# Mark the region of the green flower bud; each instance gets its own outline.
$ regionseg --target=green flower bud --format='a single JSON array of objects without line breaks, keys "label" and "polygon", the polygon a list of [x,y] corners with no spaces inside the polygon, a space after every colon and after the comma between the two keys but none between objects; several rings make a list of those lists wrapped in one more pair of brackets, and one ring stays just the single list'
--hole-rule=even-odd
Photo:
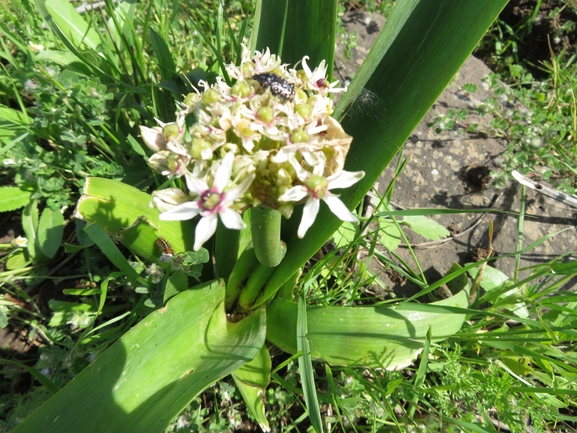
[{"label": "green flower bud", "polygon": [[305,71],[302,69],[301,69],[297,71],[297,77],[302,81],[306,83],[308,80],[308,78]]},{"label": "green flower bud", "polygon": [[250,122],[246,120],[242,120],[237,124],[236,129],[240,137],[251,137],[255,133],[251,130],[250,126]]},{"label": "green flower bud", "polygon": [[312,113],[312,107],[309,105],[305,103],[301,104],[297,104],[295,107],[295,112],[299,114],[303,119],[309,119]]},{"label": "green flower bud", "polygon": [[196,105],[201,98],[199,94],[198,94],[194,92],[192,93],[187,94],[183,101],[183,104],[189,106],[189,107],[194,106]]},{"label": "green flower bud", "polygon": [[304,103],[308,101],[308,95],[305,90],[301,88],[297,88],[296,91],[296,98],[298,101],[302,101]]},{"label": "green flower bud", "polygon": [[293,131],[290,136],[291,141],[294,143],[308,142],[310,138],[309,134],[307,133],[303,130],[298,129]]},{"label": "green flower bud", "polygon": [[273,121],[274,117],[273,109],[271,107],[267,106],[263,106],[258,109],[257,114],[257,118],[267,124],[269,124]]},{"label": "green flower bud", "polygon": [[241,65],[241,70],[244,77],[249,77],[253,75],[254,75],[254,64],[251,62],[246,62]]},{"label": "green flower bud", "polygon": [[202,96],[202,101],[205,106],[211,105],[212,104],[218,102],[219,96],[218,91],[214,89],[209,89],[203,93]]},{"label": "green flower bud", "polygon": [[166,125],[165,125],[162,130],[162,136],[164,141],[167,142],[171,140],[172,139],[177,139],[181,132],[179,126],[175,123],[171,123]]},{"label": "green flower bud", "polygon": [[205,160],[209,159],[212,155],[211,143],[209,141],[199,138],[193,138],[191,145],[190,151],[190,155],[195,159],[205,159]]},{"label": "green flower bud", "polygon": [[249,96],[251,96],[250,95],[252,91],[252,87],[245,81],[237,81],[232,87],[231,92],[233,96],[245,98]]},{"label": "green flower bud", "polygon": [[328,181],[326,178],[319,176],[313,174],[304,182],[305,186],[311,191],[313,196],[317,198],[322,199],[328,187]]},{"label": "green flower bud", "polygon": [[[277,186],[281,187],[282,186],[290,186],[292,183],[292,178],[288,172],[288,171],[283,168],[279,168],[277,174]],[[279,194],[280,195],[285,192],[288,188],[284,188],[284,191]]]}]

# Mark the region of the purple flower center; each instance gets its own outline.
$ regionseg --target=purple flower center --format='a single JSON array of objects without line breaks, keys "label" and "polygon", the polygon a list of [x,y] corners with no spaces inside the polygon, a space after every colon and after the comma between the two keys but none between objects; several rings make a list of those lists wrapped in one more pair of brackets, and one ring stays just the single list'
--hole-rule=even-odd
[{"label": "purple flower center", "polygon": [[198,204],[201,209],[203,214],[211,214],[215,212],[219,212],[221,209],[221,205],[224,200],[227,194],[218,192],[215,188],[211,188],[201,194]]}]

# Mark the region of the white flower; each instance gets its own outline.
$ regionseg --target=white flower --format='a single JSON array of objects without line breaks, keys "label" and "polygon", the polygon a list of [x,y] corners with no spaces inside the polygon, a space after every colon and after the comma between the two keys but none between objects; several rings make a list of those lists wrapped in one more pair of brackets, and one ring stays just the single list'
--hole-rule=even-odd
[{"label": "white flower", "polygon": [[305,61],[309,59],[309,56],[304,56],[302,62],[302,66],[308,80],[304,84],[306,89],[311,90],[315,90],[324,95],[330,92],[334,93],[339,92],[343,92],[347,89],[335,87],[340,83],[337,81],[330,83],[326,80],[326,76],[327,68],[325,60],[322,60],[319,66],[312,71]]},{"label": "white flower", "polygon": [[[324,201],[332,212],[342,221],[357,222],[358,220],[356,216],[350,212],[343,202],[338,197],[338,195],[332,194],[329,190],[334,189],[347,188],[362,179],[365,174],[363,171],[353,172],[342,171],[326,178],[318,174],[313,174],[306,172],[294,158],[289,159],[296,171],[298,178],[304,183],[287,190],[278,200],[282,202],[297,202],[308,196],[303,211],[303,215],[297,233],[299,238],[303,238],[306,233],[313,223],[318,213],[320,205],[320,199]],[[322,173],[324,164],[319,164],[315,169],[315,173]]]},{"label": "white flower", "polygon": [[13,247],[18,248],[26,248],[28,243],[28,239],[21,236],[17,236],[19,237],[12,239],[11,244]]},{"label": "white flower", "polygon": [[228,152],[216,170],[212,187],[209,187],[205,180],[197,178],[189,174],[185,174],[188,190],[197,198],[193,201],[188,201],[174,207],[160,215],[160,220],[189,220],[200,214],[201,218],[195,230],[194,251],[198,251],[203,244],[215,233],[217,227],[218,215],[226,228],[240,230],[246,227],[240,215],[230,207],[236,199],[243,195],[254,179],[254,174],[248,175],[243,182],[227,191],[225,189],[231,177],[234,159],[234,153]]}]

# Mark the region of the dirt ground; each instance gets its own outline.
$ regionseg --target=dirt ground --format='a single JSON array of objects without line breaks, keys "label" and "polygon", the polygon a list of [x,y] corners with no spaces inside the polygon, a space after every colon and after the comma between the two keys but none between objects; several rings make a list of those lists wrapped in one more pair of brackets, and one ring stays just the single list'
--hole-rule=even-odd
[{"label": "dirt ground", "polygon": [[[500,170],[500,158],[506,147],[506,142],[490,138],[482,138],[455,131],[446,131],[439,134],[427,126],[437,114],[469,107],[476,100],[483,100],[488,95],[482,84],[483,78],[491,71],[481,60],[471,56],[406,142],[403,157],[409,160],[396,185],[392,202],[403,208],[436,208],[469,209],[488,208],[518,212],[520,204],[520,185],[512,179],[504,189],[497,189],[491,186],[490,172]],[[417,246],[416,254],[429,283],[437,280],[447,272],[454,261],[463,265],[486,257],[488,242],[488,219],[494,221],[493,250],[500,256],[517,251],[517,216],[501,214],[487,214],[479,220],[480,214],[463,214],[439,215],[433,218],[453,233],[448,242],[431,243],[408,230],[407,234],[412,244]],[[574,227],[577,221],[577,209],[555,201],[533,190],[527,189],[526,218],[523,233],[523,248],[547,235],[570,228],[522,255],[521,268],[543,263],[575,250],[577,243],[577,235]],[[345,14],[343,21],[347,31],[356,31],[358,44],[349,60],[345,59],[339,45],[334,77],[342,81],[352,76],[368,53],[385,22],[382,15],[353,11]],[[398,295],[409,295],[416,290],[390,272],[382,272],[381,279]],[[496,259],[492,265],[512,278],[515,265],[514,257]],[[383,173],[376,186],[381,194],[385,191],[394,173],[395,160],[392,166]],[[479,90],[468,98],[459,91],[464,83],[476,84]],[[396,252],[410,264],[415,264],[406,248],[399,248]],[[562,289],[574,289],[577,285],[577,277],[567,283]],[[491,119],[471,117],[471,121],[482,125]],[[520,272],[521,277],[529,275],[530,269]],[[373,264],[373,270],[382,271],[378,264]]]}]

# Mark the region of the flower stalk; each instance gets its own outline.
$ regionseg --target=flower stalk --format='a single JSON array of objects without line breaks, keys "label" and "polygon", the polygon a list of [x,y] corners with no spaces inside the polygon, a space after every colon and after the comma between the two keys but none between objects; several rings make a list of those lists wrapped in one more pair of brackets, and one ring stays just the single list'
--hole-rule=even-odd
[{"label": "flower stalk", "polygon": [[279,264],[286,253],[286,245],[280,240],[281,230],[281,212],[264,205],[255,206],[251,211],[251,223],[253,244],[255,253],[258,260],[261,264],[267,267],[275,267]]}]

